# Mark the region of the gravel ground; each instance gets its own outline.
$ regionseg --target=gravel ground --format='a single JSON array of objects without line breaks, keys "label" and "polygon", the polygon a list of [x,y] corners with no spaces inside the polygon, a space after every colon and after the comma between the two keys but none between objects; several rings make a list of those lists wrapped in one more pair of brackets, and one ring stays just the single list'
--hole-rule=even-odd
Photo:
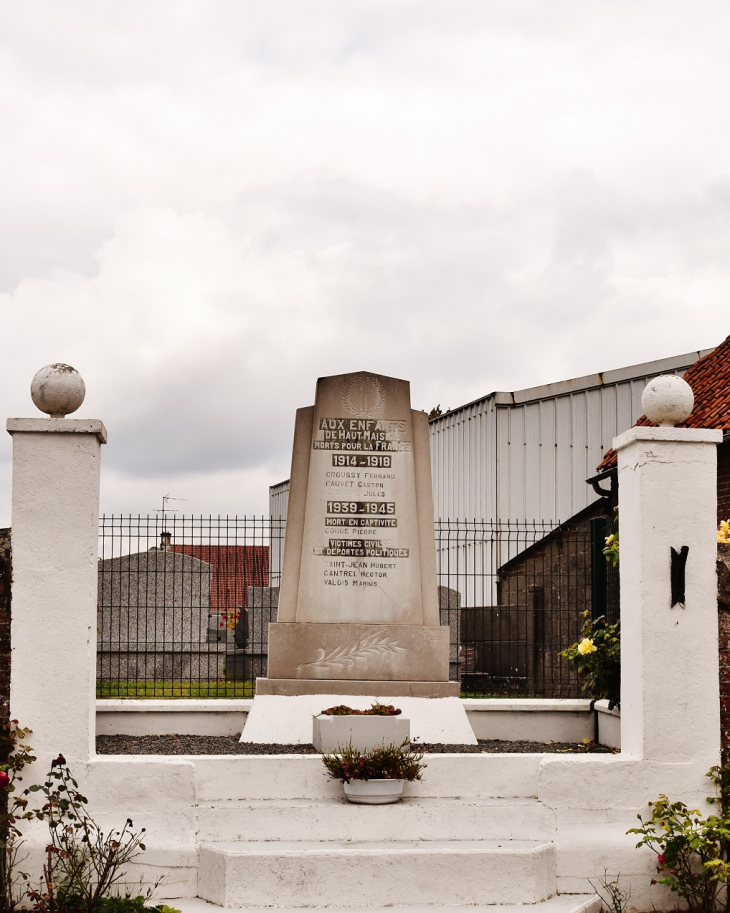
[{"label": "gravel ground", "polygon": [[[96,737],[96,746],[98,754],[113,755],[232,755],[317,754],[312,745],[280,745],[239,743],[237,736],[153,735],[147,736],[109,735]],[[617,753],[614,749],[592,743],[531,742],[527,741],[479,740],[478,745],[417,744],[418,749],[426,753]]]}]

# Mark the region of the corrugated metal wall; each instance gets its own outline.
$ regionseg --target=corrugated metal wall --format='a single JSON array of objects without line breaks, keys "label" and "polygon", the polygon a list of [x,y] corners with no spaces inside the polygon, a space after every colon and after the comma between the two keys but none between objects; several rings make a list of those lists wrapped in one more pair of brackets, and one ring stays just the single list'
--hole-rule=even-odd
[{"label": "corrugated metal wall", "polygon": [[[681,374],[710,349],[512,393],[497,392],[452,411],[430,423],[430,431],[435,519],[445,521],[453,520],[531,523],[544,524],[547,531],[559,522],[567,521],[599,497],[587,483],[615,436],[631,427],[642,413],[640,397],[649,378],[662,374]],[[470,541],[437,542],[437,556],[441,566],[457,568],[460,576],[473,582],[461,591],[462,605],[473,605],[488,598],[496,605],[496,569],[527,545],[512,539],[506,552],[485,547],[475,532]],[[270,517],[286,518],[289,484],[287,480],[270,488]],[[271,566],[278,567],[278,544],[272,543]]]},{"label": "corrugated metal wall", "polygon": [[463,519],[566,521],[598,498],[585,480],[592,475],[615,436],[631,427],[642,413],[640,398],[648,379],[663,373],[681,374],[705,352],[695,352],[673,358],[514,393],[494,393],[430,422],[435,517]]},{"label": "corrugated metal wall", "polygon": [[[270,486],[269,493],[270,517],[273,520],[285,520],[287,516],[289,493],[289,480]],[[279,527],[277,527],[277,536],[272,535],[270,543],[270,586],[277,588],[280,584],[280,571],[283,561],[283,554],[284,540]]]}]

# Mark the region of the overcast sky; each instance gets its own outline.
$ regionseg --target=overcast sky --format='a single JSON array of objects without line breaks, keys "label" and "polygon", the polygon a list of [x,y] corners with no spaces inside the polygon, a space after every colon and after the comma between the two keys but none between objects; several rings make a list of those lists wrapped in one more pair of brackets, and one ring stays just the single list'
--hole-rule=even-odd
[{"label": "overcast sky", "polygon": [[[186,513],[266,513],[268,486],[288,476],[295,408],[312,403],[317,376],[365,369],[410,380],[414,408],[455,407],[496,389],[512,390],[713,346],[730,333],[730,4],[723,2],[532,0],[169,0],[0,0],[0,400],[2,417],[38,415],[28,396],[32,374],[48,362],[67,362],[81,371],[89,392],[76,417],[101,417],[110,435],[103,453],[102,508],[108,512],[152,513],[166,492],[183,499]],[[10,524],[10,436],[0,439],[0,526]]]}]

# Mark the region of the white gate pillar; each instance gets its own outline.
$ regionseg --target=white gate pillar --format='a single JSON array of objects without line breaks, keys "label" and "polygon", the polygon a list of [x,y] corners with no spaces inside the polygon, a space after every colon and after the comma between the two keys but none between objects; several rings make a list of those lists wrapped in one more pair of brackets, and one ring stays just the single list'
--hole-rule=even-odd
[{"label": "white gate pillar", "polygon": [[30,390],[37,406],[52,418],[8,419],[7,428],[13,439],[12,542],[13,576],[11,638],[12,647],[10,704],[11,716],[34,731],[29,740],[45,771],[47,759],[60,754],[85,761],[94,755],[97,604],[97,563],[100,451],[107,434],[101,420],[64,418],[65,414],[76,410],[83,400],[85,389],[80,375],[66,365],[52,365],[39,371]]},{"label": "white gate pillar", "polygon": [[[657,378],[648,384],[641,399],[646,415],[660,427],[635,427],[614,439],[613,445],[618,454],[620,549],[620,587],[622,638],[621,733],[622,753],[641,760],[668,762],[698,762],[708,767],[719,762],[720,748],[716,558],[716,446],[723,439],[721,430],[673,428],[690,414],[694,400],[688,384],[675,376]],[[678,552],[687,545],[684,605],[672,605],[671,547]]]}]

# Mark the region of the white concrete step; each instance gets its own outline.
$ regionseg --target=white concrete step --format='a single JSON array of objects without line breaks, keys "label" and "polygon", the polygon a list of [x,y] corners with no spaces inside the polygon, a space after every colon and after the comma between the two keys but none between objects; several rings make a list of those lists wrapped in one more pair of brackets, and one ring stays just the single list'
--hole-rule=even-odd
[{"label": "white concrete step", "polygon": [[212,803],[198,807],[198,843],[246,840],[254,837],[258,841],[299,841],[311,839],[313,834],[320,835],[323,841],[337,841],[440,840],[527,839],[552,841],[555,831],[555,812],[533,799],[485,799],[411,798],[395,804],[375,807],[351,804],[343,798],[312,800],[250,800]]},{"label": "white concrete step", "polygon": [[345,908],[424,905],[430,907],[448,905],[534,904],[552,896],[556,890],[554,846],[550,842],[494,840],[369,842],[316,841],[234,842],[200,844],[198,892],[204,899],[225,907],[300,907]]},{"label": "white concrete step", "polygon": [[[516,905],[508,904],[500,906],[499,913],[600,913],[602,905],[599,896],[592,894],[561,894],[531,905]],[[238,907],[225,908],[199,898],[184,898],[169,897],[160,901],[178,909],[183,913],[224,913],[243,913],[244,908]],[[495,913],[493,907],[478,905],[461,906],[455,905],[443,905],[438,909],[443,913]],[[366,909],[368,913],[391,913],[392,907],[381,906],[365,908],[329,908],[329,913],[337,913],[337,909],[347,909],[347,913],[362,913]],[[422,905],[398,907],[399,913],[433,913],[433,908]],[[278,908],[278,913],[308,913],[313,909],[300,907],[292,908]],[[247,907],[244,913],[271,913],[271,908],[255,907]]]},{"label": "white concrete step", "polygon": [[[312,755],[244,756],[190,756],[186,758],[195,764],[197,797],[201,803],[213,803],[218,800],[311,799],[339,798],[342,794],[342,784],[328,778],[320,756]],[[428,754],[424,759],[427,766],[422,780],[406,784],[405,795],[423,798],[506,798],[511,797],[532,798],[537,796],[540,765],[543,754]]]}]

